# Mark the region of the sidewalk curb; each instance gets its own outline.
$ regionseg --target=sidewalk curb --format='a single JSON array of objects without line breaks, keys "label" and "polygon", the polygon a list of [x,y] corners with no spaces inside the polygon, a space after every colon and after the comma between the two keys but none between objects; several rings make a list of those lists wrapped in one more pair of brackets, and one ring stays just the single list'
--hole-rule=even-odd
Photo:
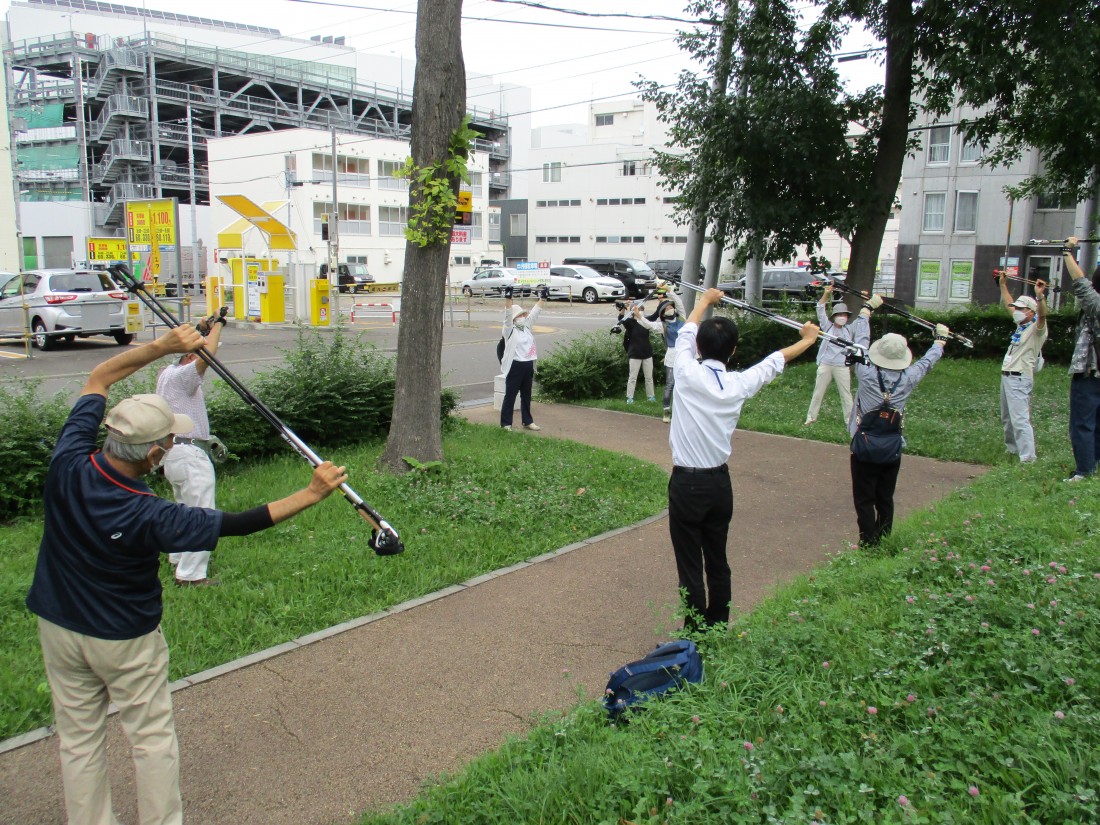
[{"label": "sidewalk curb", "polygon": [[[169,691],[175,692],[277,657],[377,621],[470,589],[509,574],[615,537],[627,532],[644,527],[667,517],[669,510],[665,509],[656,514],[633,524],[611,530],[497,570],[482,574],[468,580],[401,603],[377,612],[329,627],[188,676],[169,684]],[[52,736],[55,732],[53,726],[46,726],[0,741],[0,754],[14,751]],[[117,706],[110,704],[107,715],[118,714]]]}]

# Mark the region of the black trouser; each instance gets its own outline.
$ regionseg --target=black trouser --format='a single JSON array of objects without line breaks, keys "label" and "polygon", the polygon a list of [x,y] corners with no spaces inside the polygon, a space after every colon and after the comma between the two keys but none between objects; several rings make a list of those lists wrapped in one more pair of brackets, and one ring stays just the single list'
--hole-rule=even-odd
[{"label": "black trouser", "polygon": [[728,529],[733,510],[732,488],[727,466],[723,466],[702,472],[687,472],[680,468],[674,468],[668,485],[670,535],[675,555],[680,588],[686,591],[687,612],[684,629],[698,629],[700,621],[706,626],[725,625],[729,619],[731,595],[731,573],[726,554]]},{"label": "black trouser", "polygon": [[876,545],[883,536],[890,534],[892,527],[894,508],[893,498],[901,461],[888,464],[876,464],[859,461],[853,454],[850,459],[853,497],[859,532],[860,545]]},{"label": "black trouser", "polygon": [[531,411],[531,403],[534,367],[535,361],[513,361],[506,377],[505,390],[500,419],[501,426],[511,426],[513,422],[514,403],[517,393],[521,396],[521,421],[525,426],[534,422]]}]

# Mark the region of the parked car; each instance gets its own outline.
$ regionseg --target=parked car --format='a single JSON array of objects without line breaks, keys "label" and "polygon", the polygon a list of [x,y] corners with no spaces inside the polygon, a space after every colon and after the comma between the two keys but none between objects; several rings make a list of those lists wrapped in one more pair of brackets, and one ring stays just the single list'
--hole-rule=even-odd
[{"label": "parked car", "polygon": [[[369,272],[366,264],[359,263],[343,264],[338,264],[338,281],[337,288],[339,293],[355,293],[360,291],[368,284],[374,283],[374,278]],[[321,278],[327,277],[329,269],[327,264],[321,264],[320,273]]]},{"label": "parked car", "polygon": [[601,300],[612,300],[625,297],[626,289],[621,281],[604,275],[588,266],[575,265],[554,267],[550,268],[550,298],[578,298],[591,305]]},{"label": "parked car", "polygon": [[[522,271],[510,268],[498,267],[484,269],[462,283],[462,293],[467,296],[482,295],[500,295],[505,286],[512,286],[515,297],[528,296],[533,292],[536,284],[530,283],[538,277],[529,271]],[[526,283],[519,283],[522,278]]]},{"label": "parked car", "polygon": [[[828,281],[825,277],[811,273],[808,269],[797,268],[778,268],[763,270],[762,297],[765,302],[788,300],[804,303],[812,303],[818,300],[822,290]],[[719,288],[728,293],[743,297],[747,279],[743,277],[736,281],[719,284]],[[828,278],[843,281],[843,275],[831,274]]]},{"label": "parked car", "polygon": [[[683,266],[683,259],[679,260],[656,260],[647,262],[647,264],[655,273],[660,278],[678,277],[682,274]],[[705,278],[706,274],[706,269],[705,265],[700,264],[699,273],[701,278]]]},{"label": "parked car", "polygon": [[635,298],[644,296],[648,291],[655,288],[657,276],[649,266],[640,260],[624,258],[592,257],[567,257],[562,260],[562,265],[584,265],[622,282],[628,295]]},{"label": "parked car", "polygon": [[[135,335],[126,331],[126,307],[129,297],[104,271],[56,269],[28,271],[22,274],[23,296],[20,295],[20,276],[9,273],[0,276],[0,329],[6,332],[24,330],[29,322],[33,345],[44,351],[52,350],[61,339],[67,342],[95,335],[110,335],[120,345],[130,344]],[[27,308],[26,315],[23,308],[25,302]]]}]

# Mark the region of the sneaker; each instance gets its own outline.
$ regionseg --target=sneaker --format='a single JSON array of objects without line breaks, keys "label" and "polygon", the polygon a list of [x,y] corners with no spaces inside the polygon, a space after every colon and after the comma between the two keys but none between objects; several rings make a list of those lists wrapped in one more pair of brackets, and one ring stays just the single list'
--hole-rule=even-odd
[{"label": "sneaker", "polygon": [[533,423],[523,425],[525,429],[533,431],[540,431],[541,427],[535,423],[531,422]]},{"label": "sneaker", "polygon": [[656,400],[655,396],[648,396],[647,399],[648,402],[655,402]]},{"label": "sneaker", "polygon": [[1066,483],[1074,483],[1079,482],[1084,480],[1088,477],[1076,472],[1063,480]]},{"label": "sneaker", "polygon": [[662,418],[662,422],[668,424],[666,423],[670,423],[672,419],[670,414],[666,412],[663,416]]},{"label": "sneaker", "polygon": [[804,422],[802,426],[810,426],[815,423],[816,419],[812,419],[808,418]]},{"label": "sneaker", "polygon": [[207,578],[195,580],[175,580],[178,587],[216,587],[221,586],[220,580]]},{"label": "sneaker", "polygon": [[512,425],[502,425],[502,429],[507,431],[511,431],[512,429]]},{"label": "sneaker", "polygon": [[628,404],[632,404],[634,403],[634,399],[629,397],[626,399],[626,403]]}]

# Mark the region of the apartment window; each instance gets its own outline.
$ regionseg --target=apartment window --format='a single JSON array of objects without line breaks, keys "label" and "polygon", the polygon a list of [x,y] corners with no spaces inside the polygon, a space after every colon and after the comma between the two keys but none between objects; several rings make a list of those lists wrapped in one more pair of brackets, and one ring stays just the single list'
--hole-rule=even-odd
[{"label": "apartment window", "polygon": [[391,189],[404,190],[408,188],[408,180],[402,177],[394,177],[395,173],[404,173],[405,165],[403,161],[382,160],[378,160],[378,178],[379,188],[386,189]]},{"label": "apartment window", "polygon": [[[371,217],[369,204],[340,203],[338,230],[339,235],[371,235]],[[320,234],[323,221],[321,216],[333,214],[331,202],[314,202],[313,206],[314,216],[314,230],[316,234]]]},{"label": "apartment window", "polygon": [[406,207],[379,206],[379,235],[384,236],[402,236],[407,223]]},{"label": "apartment window", "polygon": [[945,164],[949,161],[951,126],[937,126],[929,129],[927,164]]},{"label": "apartment window", "polygon": [[479,198],[483,196],[483,183],[484,173],[480,172],[469,172],[470,184],[462,183],[460,186],[460,191],[468,191],[475,197]]},{"label": "apartment window", "polygon": [[491,242],[501,242],[501,215],[499,211],[494,211],[489,213],[488,218],[488,240]]},{"label": "apartment window", "polygon": [[[369,159],[343,155],[337,155],[336,162],[338,179],[339,183],[357,187],[369,187],[371,182],[370,165]],[[333,159],[331,154],[312,153],[312,180],[317,181],[331,181],[333,173]]]},{"label": "apartment window", "polygon": [[964,136],[960,135],[960,142],[959,163],[976,163],[980,161],[982,152],[980,145],[978,143],[967,140]]},{"label": "apartment window", "polygon": [[1045,193],[1041,193],[1037,199],[1037,209],[1046,211],[1055,210],[1070,210],[1074,209],[1076,205],[1072,198]]},{"label": "apartment window", "polygon": [[610,126],[614,124],[614,115],[612,114],[595,115],[595,124],[597,127],[604,126]]},{"label": "apartment window", "polygon": [[560,162],[543,163],[543,182],[561,182],[563,163]]},{"label": "apartment window", "polygon": [[976,231],[977,212],[978,192],[959,191],[956,195],[954,222],[954,232],[959,233],[972,233]]},{"label": "apartment window", "polygon": [[946,197],[946,193],[925,193],[922,232],[942,232],[944,228],[944,218]]},{"label": "apartment window", "polygon": [[527,216],[524,214],[510,214],[509,232],[511,237],[522,237],[527,235]]},{"label": "apartment window", "polygon": [[637,174],[637,161],[624,161],[622,173],[625,176],[633,176]]},{"label": "apartment window", "polygon": [[479,212],[475,212],[471,214],[472,222],[470,226],[470,234],[471,240],[477,240],[482,239],[484,233],[483,218],[483,214]]},{"label": "apartment window", "polygon": [[471,266],[471,256],[454,256],[453,261],[454,265],[459,266]]}]

